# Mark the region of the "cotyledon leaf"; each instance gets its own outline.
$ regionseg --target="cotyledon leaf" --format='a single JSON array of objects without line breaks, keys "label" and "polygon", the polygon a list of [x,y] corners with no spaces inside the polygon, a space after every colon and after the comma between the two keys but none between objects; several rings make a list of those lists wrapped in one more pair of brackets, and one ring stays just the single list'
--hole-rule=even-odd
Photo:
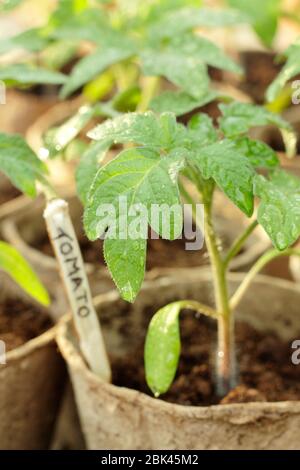
[{"label": "cotyledon leaf", "polygon": [[180,305],[177,301],[160,309],[153,317],[148,328],[145,345],[144,355],[146,379],[148,385],[156,397],[168,390],[174,379],[178,365],[181,347],[180,337],[179,322]]},{"label": "cotyledon leaf", "polygon": [[261,200],[259,205],[257,218],[260,224],[269,236],[272,242],[277,249],[281,251],[292,245],[299,237],[300,233],[300,179],[281,170],[275,170],[269,181],[261,175],[256,175],[254,182],[254,193]]},{"label": "cotyledon leaf", "polygon": [[0,269],[6,271],[11,276],[13,280],[17,282],[22,289],[43,305],[49,305],[50,301],[49,295],[35,273],[24,258],[20,254],[16,249],[5,242],[0,241]]}]

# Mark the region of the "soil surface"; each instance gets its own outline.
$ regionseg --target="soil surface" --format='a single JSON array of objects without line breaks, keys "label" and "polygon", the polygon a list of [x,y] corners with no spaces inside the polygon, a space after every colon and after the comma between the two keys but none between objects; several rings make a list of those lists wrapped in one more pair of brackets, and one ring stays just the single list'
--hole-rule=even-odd
[{"label": "soil surface", "polygon": [[48,316],[37,308],[26,303],[20,300],[7,299],[5,300],[0,300],[0,340],[4,341],[6,346],[6,351],[9,351],[40,335],[51,327],[52,323]]},{"label": "soil surface", "polygon": [[[239,366],[239,385],[221,400],[215,395],[214,388],[213,366],[215,353],[214,349],[216,334],[214,322],[203,316],[198,316],[189,310],[182,312],[180,328],[181,332],[182,350],[178,370],[173,384],[169,391],[160,398],[169,402],[185,405],[205,406],[215,404],[241,403],[257,401],[273,401],[300,400],[300,366],[296,366],[291,363],[291,342],[283,343],[274,332],[261,333],[245,323],[239,321],[236,326],[237,362]],[[112,358],[113,376],[113,383],[119,386],[123,386],[141,391],[152,396],[145,382],[143,355],[144,339],[141,339],[141,344],[134,350],[120,359]],[[146,311],[145,315],[149,318]]]}]

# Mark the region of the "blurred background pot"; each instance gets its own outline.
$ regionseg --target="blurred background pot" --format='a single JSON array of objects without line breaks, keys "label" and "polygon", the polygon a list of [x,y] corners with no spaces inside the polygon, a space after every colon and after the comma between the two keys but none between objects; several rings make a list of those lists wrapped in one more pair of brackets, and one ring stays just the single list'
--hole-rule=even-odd
[{"label": "blurred background pot", "polygon": [[[50,444],[65,380],[65,367],[54,340],[56,328],[51,325],[48,311],[41,308],[23,296],[20,290],[5,277],[1,275],[1,284],[0,301],[1,307],[0,330],[0,339],[6,344],[6,364],[0,364],[0,448],[5,450],[20,449],[32,450],[37,449],[47,449]],[[21,317],[25,314],[23,307],[26,312],[24,319],[29,321],[24,327],[32,334],[34,324],[37,320],[44,326],[49,324],[50,328],[37,336],[23,342],[20,322],[13,323],[10,332],[5,322],[9,323],[15,315],[15,308],[20,309],[17,315]],[[42,316],[43,320],[39,320],[35,315]],[[11,349],[12,344],[16,346]]]},{"label": "blurred background pot", "polygon": [[[77,341],[70,323],[63,322],[58,329],[58,344],[69,368],[84,434],[88,449],[186,449],[190,450],[197,449],[300,449],[298,432],[300,424],[300,401],[282,402],[263,402],[206,406],[183,406],[152,398],[138,391],[105,383],[88,369],[79,351]],[[106,342],[110,355],[120,359],[135,347],[135,343],[146,333],[145,311],[154,313],[158,308],[175,299],[184,298],[196,299],[202,302],[211,303],[212,295],[211,277],[208,271],[203,269],[184,278],[180,276],[161,279],[146,284],[134,304],[129,306],[121,300],[117,292],[111,292],[98,297],[97,306],[106,338]],[[300,291],[292,283],[263,276],[258,276],[239,306],[236,318],[246,322],[262,332],[273,331],[283,340],[291,340],[300,330],[300,320],[299,313]],[[243,278],[242,274],[234,273],[229,275],[230,291],[234,291]],[[267,300],[272,298],[272,308]]]}]

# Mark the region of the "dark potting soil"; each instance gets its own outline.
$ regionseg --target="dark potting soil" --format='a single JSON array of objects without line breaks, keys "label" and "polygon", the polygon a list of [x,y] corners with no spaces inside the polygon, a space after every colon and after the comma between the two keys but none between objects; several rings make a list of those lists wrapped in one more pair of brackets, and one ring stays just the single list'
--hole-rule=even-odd
[{"label": "dark potting soil", "polygon": [[[182,313],[180,326],[182,349],[178,370],[173,384],[168,392],[159,398],[166,401],[183,405],[205,406],[215,404],[240,403],[259,401],[273,401],[300,400],[300,366],[293,365],[291,361],[291,342],[283,342],[275,333],[269,332],[263,334],[252,327],[243,322],[237,322],[236,329],[237,361],[239,365],[239,385],[220,401],[214,391],[213,367],[215,354],[214,347],[216,335],[214,323],[206,317],[194,315],[191,311],[186,311]],[[123,386],[141,391],[152,396],[151,392],[146,385],[143,362],[143,356],[144,338],[138,347],[129,354],[117,359],[112,358],[113,376],[113,383],[119,386]]]},{"label": "dark potting soil", "polygon": [[246,51],[241,54],[241,61],[245,71],[245,77],[240,87],[253,98],[256,103],[263,104],[265,99],[265,94],[268,87],[276,77],[283,65],[275,62],[276,55],[273,53],[268,53],[260,51]]},{"label": "dark potting soil", "polygon": [[37,308],[20,300],[11,299],[0,300],[0,340],[4,341],[6,346],[6,351],[9,351],[40,335],[51,327],[52,323],[48,316]]}]

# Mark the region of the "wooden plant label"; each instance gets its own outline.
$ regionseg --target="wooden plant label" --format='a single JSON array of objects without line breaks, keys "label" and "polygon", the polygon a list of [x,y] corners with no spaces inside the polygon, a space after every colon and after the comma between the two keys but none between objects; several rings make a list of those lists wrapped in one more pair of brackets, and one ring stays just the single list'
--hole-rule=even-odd
[{"label": "wooden plant label", "polygon": [[68,203],[61,199],[54,199],[47,203],[44,215],[50,239],[54,249],[59,265],[61,277],[68,297],[74,318],[75,326],[79,336],[81,350],[91,370],[98,375],[105,381],[111,381],[111,370],[98,317],[95,310],[81,252],[77,238],[69,213]]}]

